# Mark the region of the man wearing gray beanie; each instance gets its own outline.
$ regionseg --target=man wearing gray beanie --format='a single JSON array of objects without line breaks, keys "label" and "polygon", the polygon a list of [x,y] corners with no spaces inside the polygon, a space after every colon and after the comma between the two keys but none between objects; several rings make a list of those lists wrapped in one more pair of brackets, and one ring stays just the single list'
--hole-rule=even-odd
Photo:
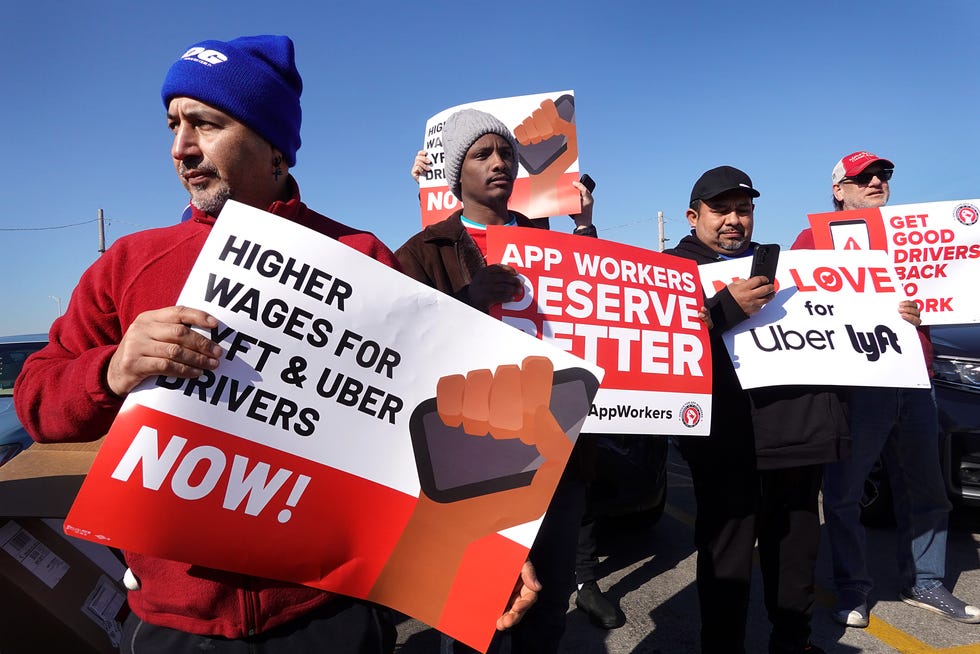
[{"label": "man wearing gray beanie", "polygon": [[[493,115],[473,109],[463,109],[448,117],[442,131],[446,174],[450,188],[462,203],[462,208],[444,220],[429,226],[408,240],[395,254],[407,275],[486,313],[491,305],[512,300],[523,289],[515,270],[505,264],[486,265],[486,225],[540,227],[524,216],[507,208],[518,169],[518,144],[508,127]],[[569,597],[573,588],[578,531],[584,512],[585,485],[577,470],[576,448],[552,499],[533,546],[522,577],[525,582],[535,574],[541,587],[535,603],[520,622],[506,632],[499,632],[490,645],[491,653],[508,649],[514,654],[552,654],[556,652],[563,632]],[[583,199],[583,212],[573,217],[577,225],[588,227],[575,232],[595,236],[592,220],[592,196],[584,186],[575,181]],[[458,642],[453,644],[456,653],[473,651]]]},{"label": "man wearing gray beanie", "polygon": [[[162,97],[173,138],[171,156],[179,179],[191,196],[191,218],[171,227],[137,233],[119,239],[82,276],[67,311],[51,328],[49,345],[27,362],[17,382],[16,409],[27,430],[39,441],[74,441],[105,434],[127,396],[142,380],[163,376],[192,379],[216,368],[223,353],[221,346],[202,335],[219,326],[215,317],[194,308],[173,305],[226,200],[232,199],[277,215],[328,236],[387,265],[398,267],[392,253],[372,234],[343,225],[309,209],[300,199],[298,184],[290,173],[299,145],[301,79],[296,68],[292,41],[284,36],[261,35],[224,41],[206,40],[189,47],[174,61],[163,85]],[[207,651],[217,653],[340,652],[346,654],[385,654],[395,647],[394,627],[388,611],[370,603],[295,584],[195,566],[126,551],[128,599],[132,612],[124,624],[122,652],[160,653]]]}]

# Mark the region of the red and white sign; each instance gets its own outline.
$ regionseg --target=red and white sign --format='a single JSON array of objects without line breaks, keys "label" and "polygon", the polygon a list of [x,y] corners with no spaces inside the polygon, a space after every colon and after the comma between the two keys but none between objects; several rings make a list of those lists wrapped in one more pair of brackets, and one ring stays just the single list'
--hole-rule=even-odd
[{"label": "red and white sign", "polygon": [[[128,550],[220,569],[296,582],[381,603],[418,618],[480,650],[488,646],[603,373],[600,369],[509,327],[324,236],[269,214],[229,201],[216,224],[177,301],[212,313],[221,324],[208,335],[225,349],[219,368],[196,379],[155,378],[127,397],[66,520],[66,533]],[[416,583],[417,571],[425,571],[426,584]]]},{"label": "red and white sign", "polygon": [[[757,313],[724,334],[724,340],[743,388],[789,385],[860,386],[928,388],[930,384],[916,328],[899,316],[898,305],[905,298],[886,253],[878,251],[839,251],[794,250],[781,252],[776,278],[777,295]],[[752,257],[699,266],[702,283],[710,297],[736,279],[748,277]]]},{"label": "red and white sign", "polygon": [[518,143],[519,168],[508,207],[531,218],[540,218],[581,212],[580,192],[571,184],[579,177],[574,91],[568,90],[460,104],[443,111],[427,120],[423,144],[432,165],[428,173],[419,178],[422,225],[426,226],[444,219],[461,207],[460,199],[453,195],[446,182],[442,130],[449,116],[462,109],[473,108],[493,115],[510,128]]},{"label": "red and white sign", "polygon": [[704,302],[696,265],[691,261],[610,241],[528,228],[490,226],[487,231],[488,261],[507,264],[518,270],[524,283],[523,298],[492,308],[492,314],[520,329],[604,368],[606,374],[584,429],[591,433],[619,433],[708,435],[710,426],[711,394],[711,353],[707,328],[696,315]]},{"label": "red and white sign", "polygon": [[815,245],[817,249],[884,250],[889,252],[904,293],[918,304],[923,324],[955,324],[980,322],[980,295],[974,290],[980,256],[980,200],[964,200],[902,205],[809,215]]}]

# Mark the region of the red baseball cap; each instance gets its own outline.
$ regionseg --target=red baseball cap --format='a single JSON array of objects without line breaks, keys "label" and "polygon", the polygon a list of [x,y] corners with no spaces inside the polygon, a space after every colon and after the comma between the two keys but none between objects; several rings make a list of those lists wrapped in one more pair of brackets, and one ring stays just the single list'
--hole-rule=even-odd
[{"label": "red baseball cap", "polygon": [[876,162],[882,162],[887,168],[894,168],[894,164],[889,160],[879,157],[872,153],[865,151],[859,151],[850,154],[842,158],[835,166],[832,172],[832,184],[838,184],[843,178],[853,176],[859,174],[867,167]]}]

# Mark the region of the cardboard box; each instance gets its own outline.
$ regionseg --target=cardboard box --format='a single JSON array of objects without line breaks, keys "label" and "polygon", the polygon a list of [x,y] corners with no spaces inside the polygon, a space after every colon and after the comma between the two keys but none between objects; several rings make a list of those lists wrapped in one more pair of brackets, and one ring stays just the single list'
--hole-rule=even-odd
[{"label": "cardboard box", "polygon": [[122,622],[127,611],[124,588],[111,576],[119,573],[117,568],[108,572],[91,560],[78,545],[83,543],[57,533],[61,523],[48,524],[36,518],[0,518],[0,595],[4,600],[0,613],[0,650],[5,654],[22,654],[41,652],[70,652],[80,654],[112,654],[118,650]]},{"label": "cardboard box", "polygon": [[83,443],[68,443],[34,444],[0,467],[0,517],[31,517],[66,518],[69,509],[102,443],[101,439],[93,442]]}]

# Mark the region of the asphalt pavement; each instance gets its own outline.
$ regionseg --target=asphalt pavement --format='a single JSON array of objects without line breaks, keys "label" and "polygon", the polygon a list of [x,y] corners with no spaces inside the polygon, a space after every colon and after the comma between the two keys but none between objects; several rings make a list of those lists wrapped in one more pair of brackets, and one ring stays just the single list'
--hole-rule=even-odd
[{"label": "asphalt pavement", "polygon": [[[619,602],[627,617],[627,625],[609,632],[592,626],[570,598],[566,632],[561,649],[562,654],[698,654],[698,618],[693,541],[694,498],[687,466],[672,446],[669,462],[668,504],[663,518],[648,531],[622,533],[607,544],[599,566],[600,586],[609,597]],[[889,529],[870,529],[869,534],[870,567],[877,586],[871,596],[871,623],[867,629],[846,629],[833,621],[830,614],[834,602],[828,549],[822,546],[817,571],[817,607],[813,621],[813,642],[831,654],[884,653],[923,654],[980,654],[980,625],[961,624],[900,602],[894,537]],[[960,598],[980,607],[980,509],[957,507],[951,517],[947,559],[947,586]],[[746,645],[748,653],[766,653],[769,626],[762,600],[761,578],[756,567],[753,583]],[[438,654],[439,633],[414,620],[404,619],[399,625],[398,654]]]}]

